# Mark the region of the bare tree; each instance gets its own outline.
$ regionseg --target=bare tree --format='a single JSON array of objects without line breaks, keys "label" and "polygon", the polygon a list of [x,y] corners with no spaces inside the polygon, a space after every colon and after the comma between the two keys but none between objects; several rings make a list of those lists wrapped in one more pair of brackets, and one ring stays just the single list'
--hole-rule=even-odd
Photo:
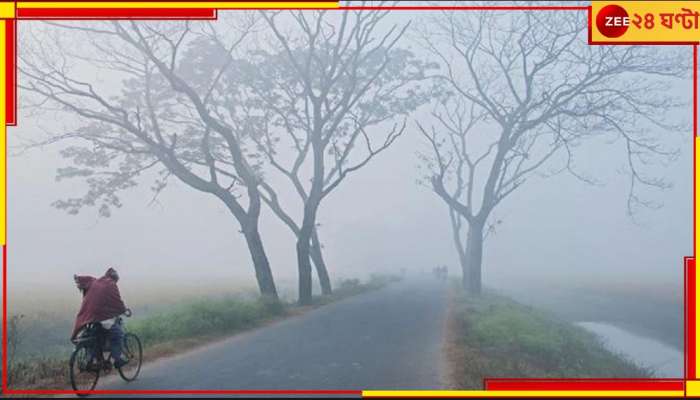
[{"label": "bare tree", "polygon": [[442,70],[437,79],[432,125],[418,124],[431,149],[420,157],[428,171],[425,182],[448,205],[453,234],[463,271],[463,286],[472,293],[480,294],[484,237],[498,221],[490,221],[493,212],[500,203],[536,175],[549,175],[565,171],[587,183],[598,182],[578,169],[574,159],[576,148],[590,138],[603,137],[622,143],[629,181],[628,209],[631,214],[641,206],[653,207],[658,205],[638,195],[639,187],[668,188],[668,182],[648,175],[648,165],[674,159],[676,151],[664,147],[657,132],[652,136],[649,126],[673,132],[682,128],[664,120],[665,112],[682,104],[665,94],[672,77],[687,76],[688,67],[671,51],[660,56],[657,48],[634,46],[591,46],[587,44],[585,13],[535,12],[510,12],[506,13],[490,12],[443,13],[430,20],[421,36],[421,42],[441,64]]},{"label": "bare tree", "polygon": [[[261,100],[261,106],[271,112],[270,125],[266,135],[258,137],[259,148],[274,168],[289,180],[303,203],[301,221],[295,220],[278,198],[274,187],[263,185],[264,199],[297,236],[297,258],[299,273],[299,303],[309,304],[312,294],[311,257],[316,265],[322,285],[330,289],[330,282],[323,275],[325,270],[317,230],[317,215],[320,204],[350,174],[367,165],[372,159],[385,150],[404,132],[407,114],[428,100],[420,90],[428,66],[416,59],[412,52],[399,48],[398,44],[409,25],[383,25],[388,12],[375,10],[341,12],[267,12],[263,14],[271,33],[270,50],[260,50],[251,63],[250,74],[246,79],[251,89]],[[277,152],[283,142],[294,148],[294,158],[285,161]]]},{"label": "bare tree", "polygon": [[[156,197],[173,177],[195,190],[214,196],[224,204],[236,220],[247,243],[260,291],[264,297],[277,300],[277,292],[269,263],[258,228],[262,202],[259,189],[262,181],[261,158],[255,153],[253,137],[261,133],[265,121],[245,104],[231,101],[241,94],[238,88],[223,79],[231,64],[227,58],[200,60],[199,43],[202,39],[211,36],[212,25],[186,22],[123,22],[111,21],[62,26],[63,30],[44,32],[41,40],[27,41],[20,59],[21,89],[34,95],[38,111],[54,110],[79,117],[80,126],[63,132],[51,130],[49,139],[41,143],[68,142],[61,154],[74,164],[58,170],[58,178],[83,178],[90,189],[81,197],[56,201],[53,205],[72,214],[87,206],[98,206],[101,216],[109,216],[113,208],[121,206],[119,192],[137,185],[137,179],[149,170],[159,171],[153,187]],[[230,31],[225,48],[229,54],[236,51],[255,23],[252,14],[239,13],[234,21],[227,21]],[[94,72],[109,71],[110,85],[101,85]]]}]

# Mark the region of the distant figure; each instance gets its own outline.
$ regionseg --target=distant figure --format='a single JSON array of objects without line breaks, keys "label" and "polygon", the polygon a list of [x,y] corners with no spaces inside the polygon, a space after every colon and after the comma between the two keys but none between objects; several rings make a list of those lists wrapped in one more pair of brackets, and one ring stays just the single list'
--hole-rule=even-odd
[{"label": "distant figure", "polygon": [[447,275],[448,273],[447,266],[442,265],[444,266],[437,266],[433,268],[433,273],[436,278],[443,281],[447,280]]},{"label": "distant figure", "polygon": [[122,358],[122,343],[124,334],[121,324],[117,318],[123,314],[130,314],[130,310],[125,305],[121,297],[117,284],[119,276],[115,269],[109,267],[104,276],[97,278],[90,276],[82,276],[74,275],[74,280],[83,297],[81,307],[77,315],[71,339],[74,339],[85,325],[98,322],[109,331],[111,354],[115,367],[120,368],[127,362]]}]

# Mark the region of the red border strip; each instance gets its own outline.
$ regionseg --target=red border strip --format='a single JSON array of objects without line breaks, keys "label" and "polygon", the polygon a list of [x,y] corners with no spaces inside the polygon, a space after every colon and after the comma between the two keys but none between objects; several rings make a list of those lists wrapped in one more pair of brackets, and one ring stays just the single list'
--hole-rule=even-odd
[{"label": "red border strip", "polygon": [[697,376],[696,365],[696,316],[696,271],[694,258],[688,257],[685,263],[685,279],[686,283],[685,292],[685,325],[686,329],[685,334],[685,377],[689,380],[695,380]]},{"label": "red border strip", "polygon": [[601,391],[684,391],[684,381],[681,379],[675,379],[671,380],[667,379],[591,379],[486,379],[485,384],[485,390],[532,391],[588,391],[592,390]]},{"label": "red border strip", "polygon": [[217,13],[215,9],[197,8],[176,8],[172,9],[158,8],[100,8],[68,9],[46,8],[19,8],[17,11],[17,19],[24,19],[60,20],[71,19],[153,19],[164,20],[175,19],[179,20],[202,19],[216,19]]},{"label": "red border strip", "polygon": [[17,96],[16,83],[16,43],[17,39],[16,30],[16,20],[12,19],[5,20],[6,34],[6,68],[5,72],[6,82],[5,92],[6,104],[5,110],[6,124],[9,126],[15,126],[17,122],[16,113]]}]

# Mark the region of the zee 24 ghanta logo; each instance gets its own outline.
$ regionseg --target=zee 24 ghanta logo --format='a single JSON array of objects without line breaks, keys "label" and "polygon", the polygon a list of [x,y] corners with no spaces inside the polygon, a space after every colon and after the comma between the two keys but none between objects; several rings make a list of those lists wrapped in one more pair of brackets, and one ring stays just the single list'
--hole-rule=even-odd
[{"label": "zee 24 ghanta logo", "polygon": [[[653,31],[657,33],[670,32],[688,32],[697,31],[700,27],[700,12],[686,7],[697,6],[697,2],[673,2],[675,7],[669,8],[668,3],[658,2],[649,2],[644,13],[636,6],[638,12],[632,12],[631,16],[626,9],[616,4],[610,4],[601,8],[596,16],[595,22],[598,32],[608,38],[618,38],[625,34],[631,26],[642,31]],[[664,8],[656,8],[661,4]],[[654,9],[658,10],[655,12],[648,12]]]},{"label": "zee 24 ghanta logo", "polygon": [[616,38],[621,36],[628,30],[630,23],[630,18],[627,12],[623,7],[616,5],[607,5],[599,11],[596,17],[596,27],[600,33],[609,38]]}]

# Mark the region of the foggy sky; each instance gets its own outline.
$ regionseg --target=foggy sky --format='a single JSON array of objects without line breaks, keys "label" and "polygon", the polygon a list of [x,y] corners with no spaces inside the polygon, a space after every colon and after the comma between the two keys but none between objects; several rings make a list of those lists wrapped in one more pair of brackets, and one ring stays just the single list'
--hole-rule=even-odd
[{"label": "foggy sky", "polygon": [[[151,204],[150,180],[122,196],[124,207],[115,211],[110,219],[98,218],[95,209],[85,209],[76,217],[49,206],[55,200],[83,193],[85,185],[78,180],[55,181],[56,168],[67,165],[58,154],[59,145],[11,156],[8,163],[8,274],[11,295],[20,296],[49,287],[57,293],[70,293],[73,273],[100,274],[110,265],[120,269],[123,286],[144,288],[148,285],[222,287],[254,284],[250,256],[237,223],[219,200],[195,191],[174,179],[155,204]],[[587,185],[565,174],[545,179],[535,176],[495,210],[492,220],[504,221],[487,240],[483,266],[486,286],[508,287],[542,280],[557,286],[593,282],[624,282],[628,280],[676,285],[682,282],[682,257],[692,254],[692,132],[667,132],[654,128],[664,141],[681,150],[680,158],[666,168],[654,171],[672,182],[674,187],[655,197],[665,204],[660,210],[643,210],[636,221],[627,215],[628,177],[619,172],[625,165],[616,144],[593,142],[580,148],[576,159],[580,167],[605,183],[601,187]],[[327,263],[332,278],[364,276],[374,272],[394,272],[403,267],[417,272],[440,264],[447,264],[454,275],[460,271],[445,204],[425,187],[418,186],[417,152],[426,149],[424,139],[411,121],[404,136],[371,163],[351,176],[322,203],[318,220]],[[295,237],[270,211],[264,208],[261,223],[263,239],[278,284],[294,287],[296,278]],[[10,152],[23,140],[42,136],[42,129],[62,124],[50,114],[29,116],[22,112],[23,94],[19,91],[19,126],[8,129]],[[681,100],[690,101],[692,94],[690,81],[669,89]],[[690,120],[690,105],[687,112],[659,117]],[[416,18],[417,14],[404,13],[393,18]],[[423,111],[414,114],[415,119],[425,115]]]}]

